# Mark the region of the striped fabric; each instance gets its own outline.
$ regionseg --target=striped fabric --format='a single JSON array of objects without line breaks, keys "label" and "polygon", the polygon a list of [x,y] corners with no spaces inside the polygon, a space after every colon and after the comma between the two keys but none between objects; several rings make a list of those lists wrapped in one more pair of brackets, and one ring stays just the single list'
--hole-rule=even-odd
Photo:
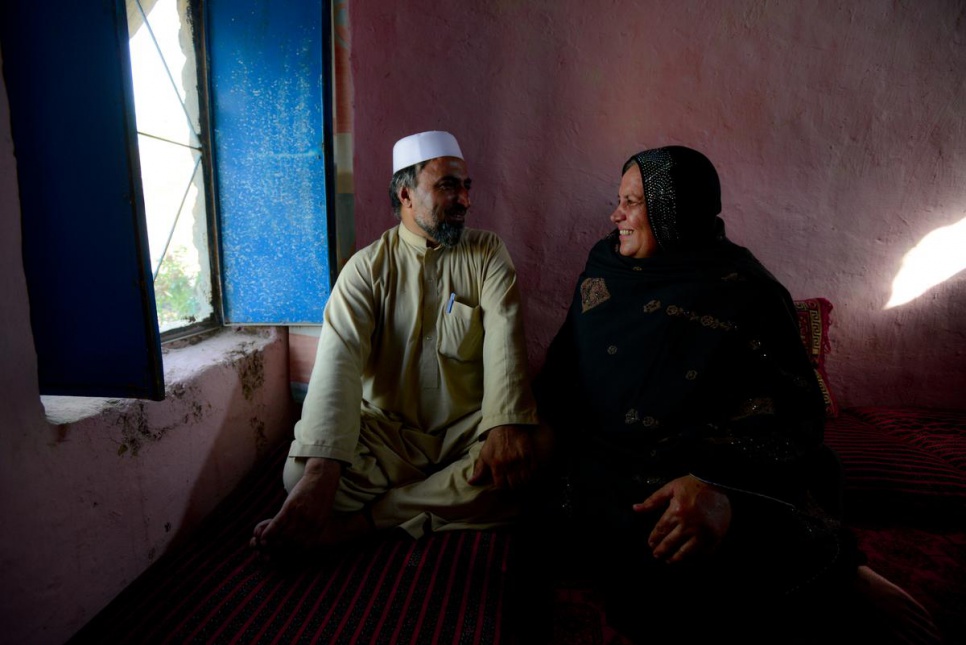
[{"label": "striped fabric", "polygon": [[254,523],[275,513],[285,497],[279,483],[284,449],[243,483],[187,542],[168,553],[122,593],[72,639],[71,643],[280,643],[411,644],[438,643],[481,645],[501,643],[512,541],[506,533],[465,531],[434,534],[416,542],[405,535],[382,538],[329,554],[311,565],[297,570],[261,561],[247,545]]},{"label": "striped fabric", "polygon": [[886,434],[896,437],[938,457],[966,475],[966,411],[916,408],[903,408],[880,406],[853,407],[853,412],[862,420],[879,428]]},{"label": "striped fabric", "polygon": [[966,412],[920,410],[912,408],[867,407],[846,409],[836,418],[826,422],[826,441],[842,459],[845,478],[845,509],[851,519],[881,518],[957,528],[966,527],[966,468],[962,455],[966,453]]}]

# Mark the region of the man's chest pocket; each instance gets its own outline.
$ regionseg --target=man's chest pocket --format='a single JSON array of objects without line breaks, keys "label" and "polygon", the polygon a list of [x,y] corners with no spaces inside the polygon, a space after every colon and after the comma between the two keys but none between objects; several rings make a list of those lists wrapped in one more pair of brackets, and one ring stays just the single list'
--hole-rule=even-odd
[{"label": "man's chest pocket", "polygon": [[439,351],[442,355],[461,361],[473,361],[480,360],[482,356],[484,330],[482,322],[482,312],[480,307],[471,307],[454,301],[449,312],[444,311],[440,316],[439,331]]}]

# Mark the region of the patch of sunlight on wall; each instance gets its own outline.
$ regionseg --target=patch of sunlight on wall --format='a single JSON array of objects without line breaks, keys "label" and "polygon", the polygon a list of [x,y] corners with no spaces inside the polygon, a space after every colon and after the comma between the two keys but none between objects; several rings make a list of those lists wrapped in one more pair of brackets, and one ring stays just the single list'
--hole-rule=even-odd
[{"label": "patch of sunlight on wall", "polygon": [[957,223],[935,229],[922,238],[920,242],[904,256],[901,267],[892,284],[892,295],[884,308],[887,309],[908,303],[923,294],[930,288],[947,280],[966,268],[966,217]]}]

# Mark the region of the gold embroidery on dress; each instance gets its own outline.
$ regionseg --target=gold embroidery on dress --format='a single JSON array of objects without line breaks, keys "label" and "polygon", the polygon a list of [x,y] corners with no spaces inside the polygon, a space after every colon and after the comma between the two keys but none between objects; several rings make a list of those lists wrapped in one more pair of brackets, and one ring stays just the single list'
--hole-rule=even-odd
[{"label": "gold embroidery on dress", "polygon": [[737,413],[730,419],[736,421],[750,416],[767,415],[771,415],[775,414],[774,403],[772,399],[768,397],[760,397],[744,401],[739,408]]},{"label": "gold embroidery on dress", "polygon": [[639,423],[646,428],[656,428],[661,425],[659,420],[651,416],[646,416],[641,418],[638,409],[632,408],[625,413],[625,423],[631,425]]},{"label": "gold embroidery on dress", "polygon": [[667,315],[675,317],[681,317],[691,321],[713,329],[721,329],[725,331],[733,331],[736,327],[735,323],[725,320],[720,320],[710,315],[702,315],[698,313],[687,310],[676,305],[668,305],[665,309]]},{"label": "gold embroidery on dress", "polygon": [[643,311],[646,313],[652,313],[658,310],[663,306],[660,300],[652,300],[643,306]]},{"label": "gold embroidery on dress", "polygon": [[610,295],[603,278],[586,278],[581,284],[580,290],[581,292],[582,312],[586,313],[589,310],[610,299]]}]

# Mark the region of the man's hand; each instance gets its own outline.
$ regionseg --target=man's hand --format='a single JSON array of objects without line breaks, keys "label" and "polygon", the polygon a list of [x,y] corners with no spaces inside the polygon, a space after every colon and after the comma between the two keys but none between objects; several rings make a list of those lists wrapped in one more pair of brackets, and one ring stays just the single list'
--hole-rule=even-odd
[{"label": "man's hand", "polygon": [[529,431],[525,428],[509,425],[502,425],[490,429],[475,465],[473,474],[468,481],[473,485],[483,485],[491,481],[497,489],[516,489],[528,484],[535,466],[535,454]]},{"label": "man's hand", "polygon": [[711,554],[718,548],[731,523],[732,511],[728,497],[715,487],[689,475],[673,480],[655,492],[643,502],[632,506],[635,512],[647,512],[666,507],[648,538],[648,544],[654,557],[672,563],[698,556]]},{"label": "man's hand", "polygon": [[284,551],[294,551],[311,549],[324,543],[327,525],[330,521],[333,502],[341,476],[341,463],[335,460],[320,458],[309,458],[306,462],[304,474],[292,489],[275,518],[260,522],[254,529],[250,545],[267,555],[278,554]]}]

